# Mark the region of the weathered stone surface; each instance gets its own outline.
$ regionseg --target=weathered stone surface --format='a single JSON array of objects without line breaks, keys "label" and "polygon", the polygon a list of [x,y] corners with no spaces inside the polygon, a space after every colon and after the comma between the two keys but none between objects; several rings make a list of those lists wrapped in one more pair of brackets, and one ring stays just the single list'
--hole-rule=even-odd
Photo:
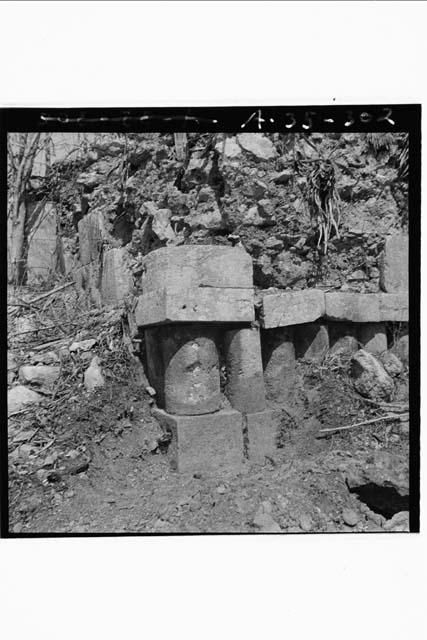
[{"label": "weathered stone surface", "polygon": [[216,411],[221,407],[219,364],[216,342],[216,333],[214,328],[206,326],[195,325],[183,327],[163,327],[161,331],[161,343],[164,372],[164,396],[165,408],[168,413],[182,415],[198,415]]},{"label": "weathered stone surface", "polygon": [[37,404],[41,402],[42,396],[34,391],[24,386],[19,385],[11,388],[8,392],[8,396],[7,400],[8,404],[8,415],[19,411],[29,404]]},{"label": "weathered stone surface", "polygon": [[126,264],[126,252],[124,248],[115,248],[109,250],[104,253],[102,267],[100,292],[103,303],[107,305],[113,305],[121,302],[131,289],[133,282],[132,276],[130,270]]},{"label": "weathered stone surface", "polygon": [[14,355],[11,351],[7,351],[7,371],[14,371],[19,368],[16,359]]},{"label": "weathered stone surface", "polygon": [[409,318],[409,303],[408,292],[390,293],[385,293],[379,294],[380,317],[381,321],[388,321],[407,322]]},{"label": "weathered stone surface", "polygon": [[19,371],[19,378],[21,382],[26,383],[49,387],[53,386],[60,374],[60,369],[58,366],[40,365],[35,366],[29,365],[21,367]]},{"label": "weathered stone surface", "polygon": [[240,146],[246,151],[251,153],[260,160],[269,160],[274,158],[278,155],[272,142],[261,133],[243,133],[237,135],[237,140]]},{"label": "weathered stone surface", "polygon": [[157,291],[165,287],[172,291],[195,287],[236,288],[253,288],[253,281],[252,258],[243,248],[211,245],[187,245],[176,247],[164,247],[149,253],[144,260],[144,273],[141,283],[144,294],[151,291]]},{"label": "weathered stone surface", "polygon": [[329,334],[326,326],[313,323],[297,325],[294,330],[295,348],[297,358],[301,358],[308,362],[322,362],[329,349]]},{"label": "weathered stone surface", "polygon": [[373,399],[383,399],[388,400],[392,397],[394,389],[393,381],[377,358],[373,355],[364,350],[358,350],[352,359],[352,375],[354,379],[354,386],[359,393],[364,396]]},{"label": "weathered stone surface", "polygon": [[379,294],[363,294],[348,292],[327,292],[325,295],[325,314],[327,319],[338,321],[363,322],[380,322]]},{"label": "weathered stone surface", "polygon": [[385,326],[383,323],[362,323],[359,328],[359,341],[363,347],[363,349],[371,353],[380,354],[387,350],[387,338]]},{"label": "weathered stone surface", "polygon": [[396,338],[392,348],[392,352],[395,353],[405,367],[409,364],[409,335],[406,333]]},{"label": "weathered stone surface", "polygon": [[262,354],[264,373],[264,379],[267,399],[275,401],[286,401],[292,394],[294,390],[295,380],[295,352],[293,331],[292,327],[267,330],[262,331]]},{"label": "weathered stone surface", "polygon": [[397,356],[390,351],[387,351],[382,354],[380,359],[386,372],[392,377],[398,376],[402,373],[403,369],[403,365]]},{"label": "weathered stone surface", "polygon": [[101,371],[100,364],[100,360],[98,356],[94,356],[92,360],[90,365],[84,374],[84,384],[87,391],[91,392],[100,387],[104,386],[105,382],[104,378]]},{"label": "weathered stone surface", "polygon": [[236,141],[236,139],[233,135],[233,137],[227,137],[225,140],[225,144],[222,140],[216,144],[215,148],[218,153],[225,156],[225,157],[232,158],[236,157],[242,153],[242,151]]},{"label": "weathered stone surface", "polygon": [[101,269],[98,260],[86,265],[76,268],[72,274],[73,279],[76,284],[76,288],[79,294],[87,293],[92,303],[97,306],[100,306],[101,302],[101,295],[99,290],[101,273]]},{"label": "weathered stone surface", "polygon": [[357,329],[356,325],[349,323],[340,323],[334,322],[329,324],[328,328],[329,330],[329,355],[349,355],[355,353],[359,347],[357,337]]},{"label": "weathered stone surface", "polygon": [[168,209],[158,209],[157,206],[153,216],[152,223],[152,231],[161,241],[172,242],[175,240],[176,235],[172,228],[171,223],[171,211]]},{"label": "weathered stone surface", "polygon": [[157,395],[157,402],[160,407],[164,407],[164,371],[163,358],[161,344],[161,329],[158,327],[153,327],[144,330],[145,344],[145,360],[147,371],[148,380],[155,390]]},{"label": "weathered stone surface", "polygon": [[139,297],[135,313],[136,322],[138,326],[146,326],[182,322],[250,322],[254,320],[254,302],[252,289],[228,288],[195,287],[187,289],[168,290],[164,288],[158,291],[149,292]]},{"label": "weathered stone surface", "polygon": [[262,325],[266,328],[270,328],[294,325],[304,323],[311,322],[320,318],[325,314],[325,296],[324,291],[311,289],[300,291],[286,291],[276,294],[265,295],[262,302]]},{"label": "weathered stone surface", "polygon": [[97,343],[96,339],[86,339],[88,340],[76,341],[74,342],[70,345],[69,350],[70,352],[79,351],[88,351],[92,349],[92,347]]},{"label": "weathered stone surface", "polygon": [[180,472],[218,473],[224,470],[238,471],[243,461],[243,437],[242,416],[237,410],[222,410],[215,413],[197,416],[181,416],[171,415],[160,409],[155,409],[152,414],[159,422],[163,430],[170,433],[172,438],[168,451],[168,455],[172,467]]},{"label": "weathered stone surface", "polygon": [[403,234],[396,234],[387,238],[385,242],[384,249],[379,261],[380,275],[380,286],[382,290],[391,293],[408,290],[409,269],[408,248],[408,236]]},{"label": "weathered stone surface", "polygon": [[224,338],[227,372],[227,383],[225,392],[233,408],[245,413],[252,413],[264,410],[265,406],[265,390],[262,365],[261,348],[259,330],[255,327],[226,331]]},{"label": "weathered stone surface", "polygon": [[248,444],[248,456],[250,460],[261,462],[264,460],[265,456],[273,454],[277,450],[276,442],[278,425],[272,410],[264,410],[256,413],[248,413],[244,418],[246,421]]},{"label": "weathered stone surface", "polygon": [[85,265],[98,260],[103,240],[107,238],[108,235],[106,231],[104,218],[101,212],[97,211],[86,214],[78,223],[80,263]]},{"label": "weathered stone surface", "polygon": [[36,221],[29,234],[27,264],[28,284],[41,280],[45,280],[54,273],[64,273],[65,269],[62,240],[57,233],[57,220],[56,211],[52,203],[46,203],[38,216]]}]

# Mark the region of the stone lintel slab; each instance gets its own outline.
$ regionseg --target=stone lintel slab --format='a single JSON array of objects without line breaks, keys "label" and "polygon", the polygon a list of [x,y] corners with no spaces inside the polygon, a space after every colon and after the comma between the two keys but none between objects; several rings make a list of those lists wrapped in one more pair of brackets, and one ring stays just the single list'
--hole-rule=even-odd
[{"label": "stone lintel slab", "polygon": [[266,409],[259,412],[247,414],[243,417],[246,421],[248,454],[249,459],[255,461],[262,462],[266,455],[271,455],[276,451],[277,447],[276,443],[278,423],[273,410]]},{"label": "stone lintel slab", "polygon": [[264,328],[272,328],[288,326],[312,322],[324,316],[325,312],[325,293],[317,289],[308,289],[300,291],[286,291],[275,294],[265,295],[262,302],[262,319],[261,323]]},{"label": "stone lintel slab", "polygon": [[251,257],[243,248],[235,247],[226,247],[215,245],[187,245],[178,247],[163,247],[148,254],[144,259],[144,274],[141,281],[143,294],[165,288],[173,291],[177,289],[190,289],[195,287],[232,288],[253,288],[253,270]]},{"label": "stone lintel slab", "polygon": [[195,416],[179,416],[170,414],[160,409],[153,409],[152,414],[158,421],[164,431],[170,433],[172,438],[168,451],[171,466],[175,471],[192,473],[199,472],[204,473],[217,473],[223,471],[239,471],[243,460],[243,420],[241,412],[229,409],[218,411],[214,413]]},{"label": "stone lintel slab", "polygon": [[158,291],[146,293],[139,297],[135,312],[136,324],[141,327],[180,322],[207,322],[211,323],[222,322],[231,322],[242,323],[255,321],[253,289],[230,288],[226,289],[207,287],[195,287],[190,289],[172,290],[164,288]]},{"label": "stone lintel slab", "polygon": [[409,319],[409,296],[407,291],[403,292],[397,293],[383,293],[379,294],[380,320],[383,321],[407,322]]},{"label": "stone lintel slab", "polygon": [[364,322],[380,322],[380,313],[379,294],[363,294],[348,292],[327,292],[325,295],[325,314],[327,319],[335,321]]}]

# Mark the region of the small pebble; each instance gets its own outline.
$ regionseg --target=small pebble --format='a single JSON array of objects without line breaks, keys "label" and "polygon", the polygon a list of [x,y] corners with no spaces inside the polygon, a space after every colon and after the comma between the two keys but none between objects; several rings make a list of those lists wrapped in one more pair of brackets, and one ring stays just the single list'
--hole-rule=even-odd
[{"label": "small pebble", "polygon": [[300,528],[304,531],[307,532],[312,530],[313,528],[313,523],[311,517],[307,514],[303,514],[299,519]]},{"label": "small pebble", "polygon": [[350,509],[344,509],[342,516],[344,523],[351,527],[354,527],[358,523],[359,517],[357,513],[354,510]]}]

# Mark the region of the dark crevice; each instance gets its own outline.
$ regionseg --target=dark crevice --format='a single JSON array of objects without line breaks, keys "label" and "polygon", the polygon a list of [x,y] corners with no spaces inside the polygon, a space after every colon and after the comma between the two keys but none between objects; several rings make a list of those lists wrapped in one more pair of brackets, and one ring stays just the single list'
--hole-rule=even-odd
[{"label": "dark crevice", "polygon": [[351,488],[349,488],[350,493],[355,493],[361,502],[365,504],[374,512],[381,515],[387,519],[391,519],[395,514],[404,511],[409,511],[409,495],[402,495],[397,491],[395,487],[389,486],[379,485],[370,481],[369,483]]}]

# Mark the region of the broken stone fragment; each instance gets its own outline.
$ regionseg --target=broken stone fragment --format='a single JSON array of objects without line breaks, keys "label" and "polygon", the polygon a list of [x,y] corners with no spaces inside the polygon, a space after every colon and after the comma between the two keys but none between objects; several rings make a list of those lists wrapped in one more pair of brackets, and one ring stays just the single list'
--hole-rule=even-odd
[{"label": "broken stone fragment", "polygon": [[104,386],[105,382],[101,371],[100,364],[100,360],[98,356],[95,356],[92,360],[90,365],[84,374],[84,383],[86,390],[90,392],[95,390],[97,388]]},{"label": "broken stone fragment", "polygon": [[257,511],[253,520],[254,526],[261,530],[262,533],[278,533],[282,531],[278,523],[274,520],[269,511],[265,509],[265,505],[261,504]]},{"label": "broken stone fragment", "polygon": [[60,369],[58,366],[42,365],[33,366],[31,365],[21,366],[19,373],[20,382],[38,385],[46,387],[52,387],[60,375]]},{"label": "broken stone fragment", "polygon": [[236,141],[236,137],[226,137],[225,140],[221,140],[216,144],[215,149],[220,155],[224,154],[225,157],[232,158],[236,157],[242,153],[242,151]]},{"label": "broken stone fragment", "polygon": [[261,133],[243,133],[237,135],[237,140],[240,146],[246,151],[250,153],[260,160],[270,160],[276,157],[277,153],[272,142]]},{"label": "broken stone fragment", "polygon": [[389,375],[393,377],[400,375],[403,371],[403,367],[402,363],[396,355],[389,351],[384,352],[380,358],[384,368]]},{"label": "broken stone fragment", "polygon": [[373,399],[383,399],[388,400],[392,397],[394,390],[394,385],[393,381],[377,358],[373,355],[362,349],[361,349],[352,356],[352,367],[351,372],[354,379],[354,386],[359,393],[364,396]]},{"label": "broken stone fragment", "polygon": [[19,385],[14,387],[8,391],[8,414],[14,413],[21,410],[26,406],[30,404],[37,404],[41,402],[42,396],[30,389],[24,386]]},{"label": "broken stone fragment", "polygon": [[342,515],[344,523],[349,526],[352,527],[356,526],[359,520],[359,516],[358,515],[354,510],[347,508],[343,511]]},{"label": "broken stone fragment", "polygon": [[69,348],[70,353],[71,352],[80,351],[87,351],[91,350],[94,345],[98,342],[94,339],[88,339],[86,340],[73,342]]}]

